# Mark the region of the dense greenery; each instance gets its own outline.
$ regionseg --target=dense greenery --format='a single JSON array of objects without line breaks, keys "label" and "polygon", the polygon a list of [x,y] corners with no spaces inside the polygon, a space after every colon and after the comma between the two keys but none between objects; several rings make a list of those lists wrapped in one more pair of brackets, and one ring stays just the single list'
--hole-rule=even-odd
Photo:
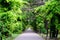
[{"label": "dense greenery", "polygon": [[[50,0],[44,3],[46,4],[42,5],[38,5],[38,8],[36,4],[33,4],[36,2],[37,4],[36,0],[35,1],[33,0],[0,0],[0,38],[9,37],[13,35],[11,34],[18,33],[22,33],[27,27],[28,29],[27,25],[31,25],[34,31],[35,29],[35,32],[44,33],[48,33],[48,30],[50,30],[50,37],[51,37],[54,38],[52,37],[57,37],[58,35],[58,33],[60,29],[60,0]],[[51,36],[51,35],[52,35],[53,36]]]},{"label": "dense greenery", "polygon": [[[39,7],[35,8],[37,10],[34,12],[39,13],[39,15],[40,17],[36,19],[39,19],[39,21],[37,22],[42,21],[42,22],[39,23],[41,25],[41,28],[43,25],[45,25],[44,27],[47,26],[46,24],[47,24],[46,22],[48,22],[49,24],[48,24],[48,28],[50,28],[50,38],[52,34],[52,37],[55,37],[55,35],[57,35],[58,34],[58,30],[60,30],[60,21],[59,21],[60,19],[59,18],[60,18],[60,5],[59,4],[60,4],[60,1],[59,0],[52,0],[45,3],[45,4]],[[47,21],[45,22],[45,21]],[[44,21],[44,22],[43,21]],[[42,23],[43,22],[43,23]],[[42,24],[41,23],[42,23]],[[45,24],[44,24],[45,23]],[[56,33],[56,34],[55,34]]]},{"label": "dense greenery", "polygon": [[[5,37],[12,36],[12,34],[17,33],[21,33],[24,29],[25,31],[25,27],[26,28],[24,23],[22,19],[24,19],[23,14],[21,13],[23,13],[21,9],[26,3],[25,1],[19,0],[0,0],[0,38],[2,38],[3,39]],[[0,40],[1,40],[2,39],[0,39]]]}]

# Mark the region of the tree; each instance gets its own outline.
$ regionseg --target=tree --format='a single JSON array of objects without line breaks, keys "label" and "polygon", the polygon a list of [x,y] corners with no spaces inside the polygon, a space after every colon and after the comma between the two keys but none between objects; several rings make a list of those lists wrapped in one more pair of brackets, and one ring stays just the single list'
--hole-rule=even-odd
[{"label": "tree", "polygon": [[0,0],[0,29],[1,33],[0,31],[1,35],[0,38],[1,36],[3,40],[4,37],[12,36],[13,33],[21,33],[24,27],[21,25],[23,25],[22,18],[22,13],[23,13],[21,9],[25,4],[27,2],[20,0]]},{"label": "tree", "polygon": [[[49,24],[50,26],[49,27],[50,28],[50,32],[51,34],[50,34],[50,37],[54,38],[54,37],[57,37],[58,31],[60,29],[58,25],[60,24],[60,21],[59,21],[60,19],[59,19],[59,15],[60,15],[60,5],[59,4],[60,4],[59,2],[60,2],[59,0],[52,0],[45,3],[44,5],[41,6],[36,8],[36,11],[34,11],[40,13],[40,17],[44,18],[49,21]],[[57,33],[57,34],[54,34]],[[59,29],[58,28],[59,28]],[[52,35],[52,36],[51,36]],[[56,36],[55,36],[56,35]]]}]

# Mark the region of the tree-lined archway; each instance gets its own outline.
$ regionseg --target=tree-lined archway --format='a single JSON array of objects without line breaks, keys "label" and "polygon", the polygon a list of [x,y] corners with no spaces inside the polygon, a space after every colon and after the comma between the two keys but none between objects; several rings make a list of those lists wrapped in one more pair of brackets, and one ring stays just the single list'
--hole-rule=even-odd
[{"label": "tree-lined archway", "polygon": [[22,33],[22,32],[26,30],[24,29],[30,28],[26,26],[28,25],[32,25],[29,27],[33,26],[32,27],[35,32],[43,33],[47,34],[47,37],[49,32],[50,34],[50,38],[57,38],[60,28],[60,18],[59,20],[60,16],[60,0],[49,0],[44,3],[43,0],[41,4],[39,0],[39,3],[38,1],[30,0],[0,0],[0,32],[1,30],[0,35],[1,35],[0,38],[1,36],[0,40],[1,38],[5,39],[3,38],[7,37],[5,38],[10,37],[15,33]]}]

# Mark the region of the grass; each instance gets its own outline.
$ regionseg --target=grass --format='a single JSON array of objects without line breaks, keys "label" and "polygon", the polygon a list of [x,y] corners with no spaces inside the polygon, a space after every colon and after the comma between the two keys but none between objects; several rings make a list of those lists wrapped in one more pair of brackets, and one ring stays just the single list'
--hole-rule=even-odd
[{"label": "grass", "polygon": [[2,40],[13,40],[20,34],[12,34],[12,37],[4,38],[3,36]]}]

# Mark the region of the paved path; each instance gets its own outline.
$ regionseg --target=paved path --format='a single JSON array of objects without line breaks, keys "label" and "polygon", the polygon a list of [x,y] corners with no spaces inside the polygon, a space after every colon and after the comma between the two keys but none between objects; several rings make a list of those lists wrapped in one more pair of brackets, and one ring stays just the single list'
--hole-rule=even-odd
[{"label": "paved path", "polygon": [[44,40],[42,37],[35,33],[29,28],[28,30],[27,30],[22,34],[18,36],[15,40]]}]

